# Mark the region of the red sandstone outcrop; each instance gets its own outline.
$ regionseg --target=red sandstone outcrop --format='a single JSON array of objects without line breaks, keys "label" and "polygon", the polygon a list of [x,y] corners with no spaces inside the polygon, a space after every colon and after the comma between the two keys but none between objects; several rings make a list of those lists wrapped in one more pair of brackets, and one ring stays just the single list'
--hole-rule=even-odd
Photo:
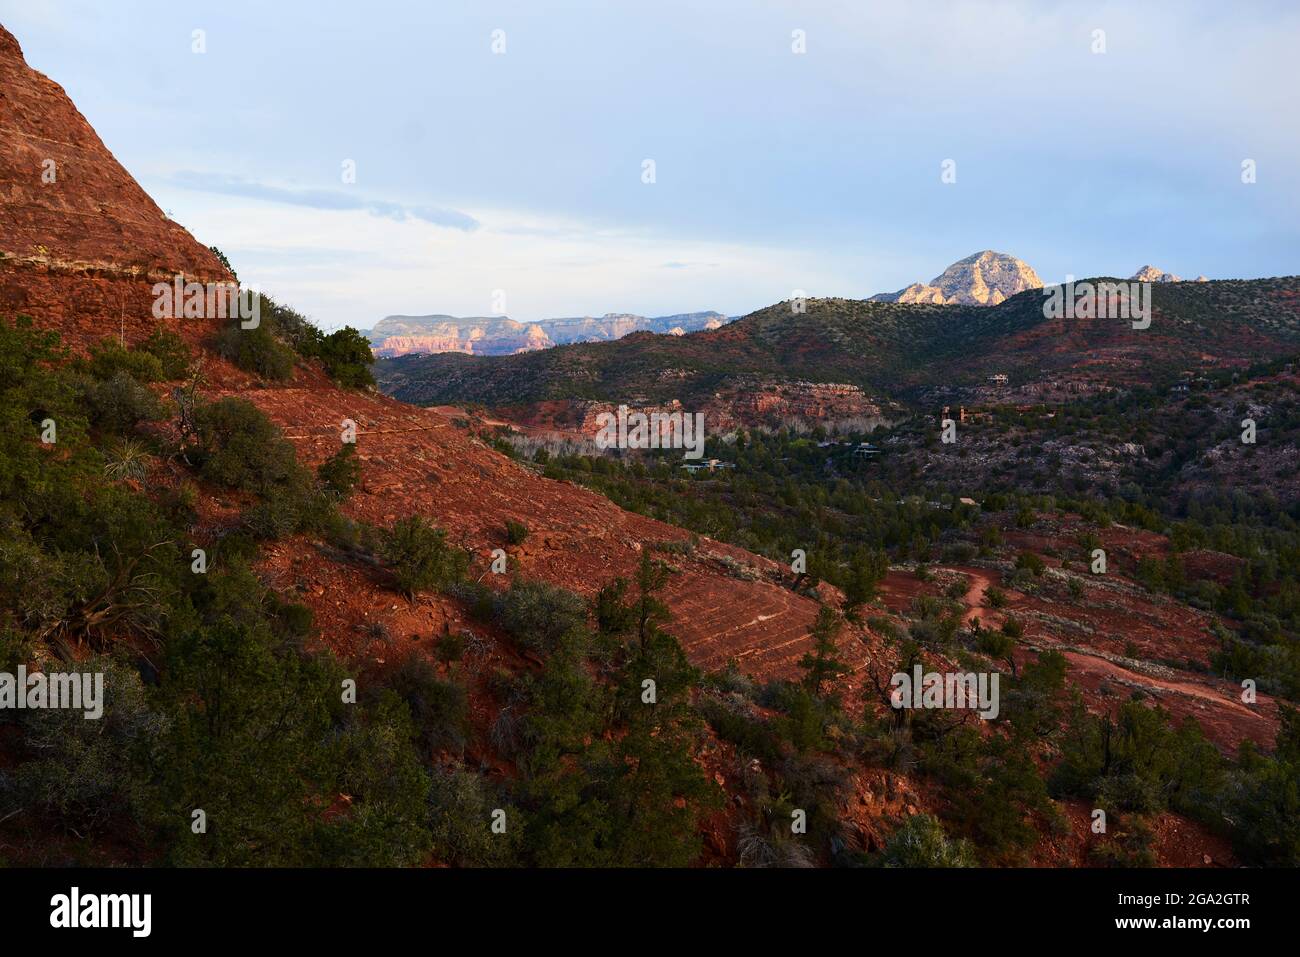
[{"label": "red sandstone outcrop", "polygon": [[16,38],[0,25],[0,243],[0,315],[29,314],[61,331],[74,346],[124,328],[129,337],[153,325],[151,283],[171,279],[177,272],[197,281],[229,281],[232,277],[212,253],[164,213],[120,165],[59,85],[27,66]]},{"label": "red sandstone outcrop", "polygon": [[411,354],[454,352],[476,355],[508,355],[572,343],[610,341],[641,331],[678,335],[721,327],[726,320],[720,313],[701,312],[651,318],[629,314],[607,314],[601,317],[558,318],[522,323],[503,316],[463,318],[445,315],[413,316],[389,316],[378,322],[369,335],[375,356],[387,358]]},{"label": "red sandstone outcrop", "polygon": [[144,273],[179,271],[204,281],[230,278],[216,257],[178,224],[171,221],[115,159],[60,86],[26,65],[15,38],[0,26],[0,204],[5,208],[0,223],[0,251],[13,259],[107,267]]},{"label": "red sandstone outcrop", "polygon": [[[850,420],[880,418],[884,413],[881,406],[856,386],[848,384],[799,382],[764,383],[744,381],[731,384],[697,407],[675,399],[663,403],[629,402],[629,409],[646,413],[703,412],[707,435],[726,434],[741,428],[772,428],[796,422],[829,425]],[[600,415],[617,411],[614,403],[577,399],[548,401],[499,409],[498,415],[526,429],[580,434],[593,438],[601,429]]]}]

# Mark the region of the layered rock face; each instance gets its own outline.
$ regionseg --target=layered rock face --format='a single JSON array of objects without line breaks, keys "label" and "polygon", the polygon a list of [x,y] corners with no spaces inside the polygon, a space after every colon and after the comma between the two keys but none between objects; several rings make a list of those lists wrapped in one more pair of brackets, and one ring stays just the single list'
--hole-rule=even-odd
[{"label": "layered rock face", "polygon": [[[767,427],[774,428],[794,422],[830,424],[852,420],[882,418],[882,407],[858,387],[850,384],[800,382],[763,382],[746,380],[731,382],[700,406],[675,399],[661,405],[628,401],[629,408],[643,413],[664,412],[704,413],[706,431],[710,435],[730,433],[739,428]],[[592,400],[550,400],[497,410],[511,422],[533,430],[578,433],[589,438],[596,436],[602,427],[601,414],[616,412],[617,404]]]},{"label": "layered rock face", "polygon": [[879,417],[882,413],[880,406],[855,385],[834,383],[816,383],[800,381],[763,385],[758,383],[739,388],[731,395],[723,394],[710,422],[728,431],[738,426],[777,426],[793,421],[830,424],[851,419]]},{"label": "layered rock face", "polygon": [[199,282],[226,282],[232,278],[215,256],[180,225],[171,221],[120,165],[59,85],[27,66],[16,38],[0,25],[0,208],[0,315],[30,314],[46,324],[57,323],[67,342],[83,347],[88,339],[123,330],[129,339],[152,328],[153,283],[181,274]]},{"label": "layered rock face", "polygon": [[651,329],[652,321],[645,317],[629,314],[607,314],[602,317],[578,317],[543,320],[539,324],[555,344],[567,344],[576,342],[607,341],[618,339],[636,331],[666,331]]},{"label": "layered rock face", "polygon": [[389,316],[377,323],[369,335],[376,356],[385,358],[418,353],[459,352],[474,355],[507,355],[578,342],[611,341],[639,331],[680,335],[694,331],[717,328],[726,322],[726,317],[715,311],[649,318],[631,314],[607,314],[602,317],[561,318],[522,323],[503,317],[474,317],[462,318],[446,315],[414,316]]},{"label": "layered rock face", "polygon": [[728,320],[722,313],[707,311],[658,317],[648,317],[632,314],[608,314],[599,318],[585,317],[544,320],[538,323],[557,345],[579,342],[612,341],[642,331],[664,334],[682,335],[691,332],[718,328]]},{"label": "layered rock face", "polygon": [[465,318],[437,315],[433,316],[390,316],[378,323],[370,334],[372,349],[378,357],[391,357],[416,353],[457,352],[474,355],[505,355],[545,348],[554,344],[546,332],[535,324],[520,323],[505,317],[475,317]]},{"label": "layered rock face", "polygon": [[918,303],[981,305],[993,306],[1027,289],[1041,288],[1043,284],[1036,272],[1026,263],[1010,255],[986,250],[971,255],[951,265],[928,284],[915,283],[895,293],[880,294],[871,297],[871,301]]}]

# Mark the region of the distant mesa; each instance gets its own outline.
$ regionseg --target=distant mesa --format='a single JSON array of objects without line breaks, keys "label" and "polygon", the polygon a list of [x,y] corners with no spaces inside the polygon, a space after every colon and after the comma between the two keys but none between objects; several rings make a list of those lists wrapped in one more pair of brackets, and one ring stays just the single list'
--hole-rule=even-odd
[{"label": "distant mesa", "polygon": [[1042,288],[1043,283],[1032,267],[1014,256],[985,249],[955,262],[929,283],[914,283],[894,293],[880,294],[870,297],[871,301],[906,303],[926,303],[994,306],[1025,290]]},{"label": "distant mesa", "polygon": [[640,315],[611,313],[600,317],[559,318],[523,323],[504,316],[484,317],[458,317],[440,314],[421,316],[392,315],[378,322],[369,334],[373,352],[379,357],[389,358],[403,355],[454,352],[475,355],[507,355],[538,350],[571,343],[613,341],[638,331],[679,336],[692,332],[717,328],[729,321],[725,315],[711,311],[648,318]]}]

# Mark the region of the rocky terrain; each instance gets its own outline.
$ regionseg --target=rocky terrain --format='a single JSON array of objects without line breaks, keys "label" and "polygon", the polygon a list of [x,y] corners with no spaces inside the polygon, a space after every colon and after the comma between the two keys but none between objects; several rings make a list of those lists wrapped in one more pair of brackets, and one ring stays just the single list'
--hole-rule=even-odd
[{"label": "rocky terrain", "polygon": [[[1212,627],[1220,618],[1151,592],[1136,581],[1133,572],[1142,558],[1169,554],[1168,538],[1126,526],[1113,526],[1098,537],[1111,561],[1106,575],[1092,574],[1077,538],[1088,526],[1076,516],[1040,516],[1030,527],[1007,532],[1005,555],[978,565],[939,567],[934,581],[918,587],[905,572],[893,572],[885,585],[886,604],[905,613],[917,594],[939,594],[951,576],[966,576],[971,586],[964,599],[968,619],[978,617],[983,625],[997,627],[1010,616],[1025,624],[1024,660],[1037,650],[1052,649],[1065,653],[1072,685],[1081,689],[1092,706],[1100,710],[1137,691],[1174,715],[1194,717],[1217,746],[1230,753],[1246,738],[1267,750],[1277,732],[1276,699],[1266,694],[1249,707],[1241,701],[1241,685],[1213,675],[1208,663],[1217,646]],[[1047,568],[1038,578],[1016,575],[1012,557],[1027,550],[1044,557]],[[1211,575],[1234,566],[1232,555],[1203,554],[1196,575]],[[995,609],[987,597],[989,587],[1002,587],[1006,601]]]}]

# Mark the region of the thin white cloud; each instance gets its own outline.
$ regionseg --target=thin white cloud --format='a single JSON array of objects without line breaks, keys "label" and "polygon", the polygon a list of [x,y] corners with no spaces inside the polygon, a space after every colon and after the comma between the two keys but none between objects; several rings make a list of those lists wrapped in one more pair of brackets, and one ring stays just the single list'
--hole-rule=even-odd
[{"label": "thin white cloud", "polygon": [[474,218],[458,210],[422,205],[411,206],[362,196],[342,190],[296,189],[262,183],[235,176],[194,170],[180,170],[170,177],[171,183],[186,189],[230,196],[236,196],[322,210],[363,210],[373,215],[400,221],[412,217],[435,225],[464,230],[474,230],[480,225]]}]

